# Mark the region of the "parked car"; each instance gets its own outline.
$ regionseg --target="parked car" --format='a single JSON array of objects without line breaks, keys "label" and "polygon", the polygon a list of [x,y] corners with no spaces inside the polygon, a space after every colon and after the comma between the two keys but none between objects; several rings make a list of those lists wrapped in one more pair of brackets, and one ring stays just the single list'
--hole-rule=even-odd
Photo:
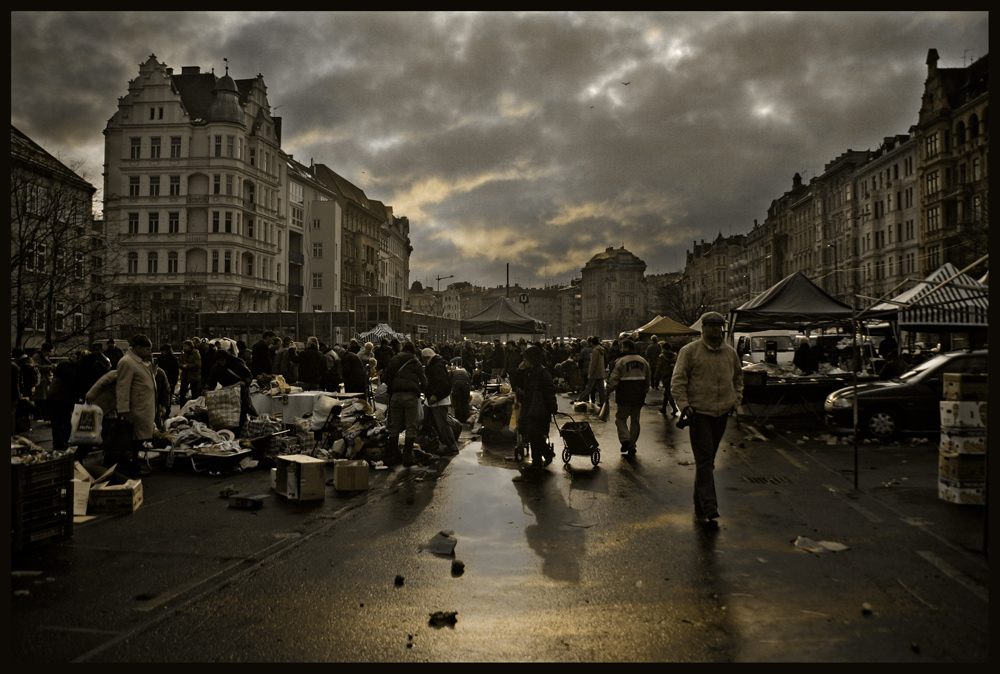
[{"label": "parked car", "polygon": [[943,397],[944,373],[987,373],[987,350],[966,350],[941,354],[914,367],[897,379],[861,384],[840,389],[828,395],[824,402],[825,421],[828,429],[836,433],[854,433],[854,400],[857,399],[859,435],[884,440],[896,438],[902,435],[922,435],[940,432],[940,402]]}]

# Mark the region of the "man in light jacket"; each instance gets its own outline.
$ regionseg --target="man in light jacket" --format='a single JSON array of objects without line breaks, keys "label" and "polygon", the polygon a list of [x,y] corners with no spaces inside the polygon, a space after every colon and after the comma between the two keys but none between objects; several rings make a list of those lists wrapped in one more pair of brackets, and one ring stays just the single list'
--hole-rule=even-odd
[{"label": "man in light jacket", "polygon": [[640,416],[651,381],[650,367],[646,360],[636,352],[636,345],[630,338],[622,341],[623,353],[615,362],[608,380],[607,394],[617,391],[615,422],[622,453],[635,454],[637,441],[640,433]]},{"label": "man in light jacket", "polygon": [[725,318],[717,312],[708,312],[701,317],[702,338],[680,348],[670,384],[671,392],[678,408],[682,410],[679,428],[688,421],[691,445],[696,465],[694,505],[696,519],[704,523],[712,523],[719,517],[717,496],[714,479],[714,462],[718,447],[725,431],[729,415],[734,412],[741,400],[743,388],[743,372],[740,357],[723,339]]},{"label": "man in light jacket", "polygon": [[152,438],[155,427],[157,396],[155,377],[156,366],[152,362],[152,343],[146,335],[138,334],[132,338],[129,349],[119,361],[117,366],[118,376],[116,384],[117,413],[122,421],[131,426],[131,449],[125,472],[137,477],[140,473],[138,454],[144,442]]}]

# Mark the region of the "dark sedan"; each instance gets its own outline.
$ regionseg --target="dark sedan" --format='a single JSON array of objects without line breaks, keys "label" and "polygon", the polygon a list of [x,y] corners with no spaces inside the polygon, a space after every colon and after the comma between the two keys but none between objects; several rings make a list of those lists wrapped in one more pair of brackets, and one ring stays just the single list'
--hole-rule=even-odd
[{"label": "dark sedan", "polygon": [[824,404],[826,426],[832,431],[839,433],[854,433],[854,400],[857,399],[858,415],[858,428],[860,435],[882,440],[892,439],[902,435],[921,435],[940,432],[940,402],[943,398],[944,373],[987,373],[987,350],[972,350],[945,353],[923,362],[896,379],[843,388],[828,395]]}]

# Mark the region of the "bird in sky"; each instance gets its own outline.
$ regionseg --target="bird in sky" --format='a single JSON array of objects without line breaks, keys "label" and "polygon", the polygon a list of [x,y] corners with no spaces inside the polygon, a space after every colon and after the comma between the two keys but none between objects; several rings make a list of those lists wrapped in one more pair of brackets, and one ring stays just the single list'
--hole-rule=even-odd
[{"label": "bird in sky", "polygon": [[630,84],[632,82],[628,81],[630,82],[622,82],[622,84],[626,86]]}]

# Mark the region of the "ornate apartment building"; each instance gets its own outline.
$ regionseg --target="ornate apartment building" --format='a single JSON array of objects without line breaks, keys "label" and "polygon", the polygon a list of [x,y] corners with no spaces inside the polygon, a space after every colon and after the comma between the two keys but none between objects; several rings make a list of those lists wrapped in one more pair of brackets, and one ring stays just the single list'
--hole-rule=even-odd
[{"label": "ornate apartment building", "polygon": [[[262,74],[244,81],[206,71],[186,66],[178,73],[152,55],[140,67],[105,128],[104,215],[107,228],[123,246],[123,292],[134,296],[131,305],[154,304],[163,308],[161,320],[180,324],[196,312],[355,311],[358,297],[384,299],[375,306],[395,305],[397,314],[409,286],[409,223],[322,164],[301,165],[281,150],[281,118],[273,116]],[[151,319],[136,315],[132,321],[139,326]]]},{"label": "ornate apartment building", "polygon": [[179,75],[152,55],[140,66],[138,78],[131,80],[105,130],[104,217],[109,233],[117,234],[125,252],[125,289],[154,303],[172,302],[175,308],[208,311],[271,311],[283,308],[287,290],[279,275],[288,230],[281,203],[284,163],[280,156],[281,118],[272,117],[262,76],[237,82],[227,74],[201,73],[199,67],[184,67]]}]

